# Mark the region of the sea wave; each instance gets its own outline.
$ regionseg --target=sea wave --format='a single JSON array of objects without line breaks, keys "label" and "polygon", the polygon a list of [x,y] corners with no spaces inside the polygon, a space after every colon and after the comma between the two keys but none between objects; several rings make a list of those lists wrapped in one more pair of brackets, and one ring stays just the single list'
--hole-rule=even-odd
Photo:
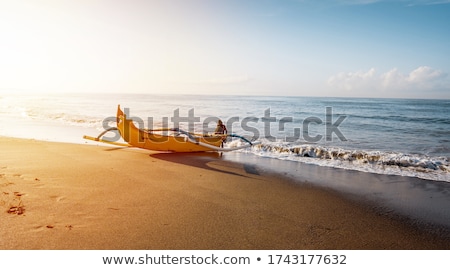
[{"label": "sea wave", "polygon": [[297,145],[281,142],[270,142],[263,140],[262,144],[256,145],[249,149],[243,151],[259,156],[301,162],[323,166],[354,170],[374,173],[416,177],[429,180],[450,182],[450,161],[448,157],[430,157],[426,155],[389,152],[354,149],[347,149],[312,144]]},{"label": "sea wave", "polygon": [[[60,141],[78,142],[82,136],[75,138],[70,134],[98,134],[107,128],[115,126],[115,110],[118,103],[131,110],[130,117],[141,117],[149,129],[148,117],[152,117],[152,127],[161,127],[167,124],[176,109],[180,108],[180,116],[185,117],[190,109],[195,108],[196,117],[204,119],[214,116],[231,120],[235,117],[242,119],[254,116],[255,120],[249,127],[258,129],[259,134],[266,134],[266,123],[271,135],[277,138],[292,137],[295,128],[301,128],[302,134],[324,135],[335,129],[326,129],[342,116],[347,116],[346,120],[337,128],[348,139],[329,142],[325,138],[315,144],[303,142],[275,142],[262,139],[262,144],[245,151],[254,155],[339,168],[384,174],[390,174],[419,177],[425,179],[450,182],[449,162],[450,156],[448,139],[449,135],[448,101],[442,100],[355,99],[269,97],[253,97],[233,96],[228,97],[204,96],[114,95],[106,101],[98,95],[84,95],[57,95],[43,96],[15,95],[1,96],[0,105],[1,125],[9,128],[0,129],[0,135],[39,138],[49,138]],[[234,122],[228,125],[228,130],[243,136],[248,135],[252,131],[244,129],[242,123]],[[270,116],[278,119],[279,123],[271,123],[264,113],[270,107]],[[196,131],[205,130],[204,122],[197,122],[195,126]],[[332,118],[325,116],[325,107],[332,107]],[[317,117],[323,121],[308,123],[309,117]],[[180,128],[189,129],[189,122],[180,123]],[[214,129],[214,124],[208,125],[207,129]],[[30,133],[27,125],[36,131]],[[239,143],[234,141],[227,144]]]}]

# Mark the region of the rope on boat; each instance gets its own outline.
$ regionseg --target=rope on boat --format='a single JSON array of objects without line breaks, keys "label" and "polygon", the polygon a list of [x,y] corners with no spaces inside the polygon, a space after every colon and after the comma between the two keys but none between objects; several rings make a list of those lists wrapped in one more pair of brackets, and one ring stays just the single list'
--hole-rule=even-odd
[{"label": "rope on boat", "polygon": [[176,131],[186,135],[188,136],[188,140],[192,143],[217,151],[222,151],[222,152],[238,150],[239,149],[247,148],[257,144],[260,144],[260,142],[253,142],[253,143],[247,139],[241,136],[234,134],[223,134],[224,137],[235,137],[240,139],[249,144],[241,146],[237,147],[229,148],[218,147],[205,143],[196,140],[196,136],[195,138],[192,133],[187,132],[180,129],[176,129]]},{"label": "rope on boat", "polygon": [[[197,143],[196,138],[196,134],[191,132],[185,131],[179,128],[166,128],[162,129],[159,129],[145,130],[149,132],[158,131],[171,131],[186,135],[190,140],[191,142],[196,143]],[[234,134],[223,134],[223,137],[227,136],[228,137],[233,137],[238,138],[244,141],[250,145],[251,146],[253,146],[254,143],[242,136]]]},{"label": "rope on boat", "polygon": [[193,133],[188,132],[180,129],[178,128],[173,128],[172,131],[177,132],[181,133],[179,134],[183,134],[187,136],[188,136],[189,140],[195,143],[196,143],[196,138]]}]

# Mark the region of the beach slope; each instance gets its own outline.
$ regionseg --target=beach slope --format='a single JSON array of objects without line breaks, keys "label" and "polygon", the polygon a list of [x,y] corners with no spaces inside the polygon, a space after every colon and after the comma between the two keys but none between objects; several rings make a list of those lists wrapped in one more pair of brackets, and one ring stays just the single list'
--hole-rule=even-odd
[{"label": "beach slope", "polygon": [[0,249],[221,249],[449,249],[448,240],[421,230],[406,223],[375,211],[369,207],[332,191],[290,181],[279,176],[261,172],[257,167],[223,160],[218,154],[176,154],[160,153],[128,148],[46,142],[2,137],[0,143]]}]

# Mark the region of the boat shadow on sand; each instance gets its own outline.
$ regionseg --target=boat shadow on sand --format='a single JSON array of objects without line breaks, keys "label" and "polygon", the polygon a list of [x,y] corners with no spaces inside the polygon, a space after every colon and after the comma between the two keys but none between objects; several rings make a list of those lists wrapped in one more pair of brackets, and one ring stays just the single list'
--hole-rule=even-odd
[{"label": "boat shadow on sand", "polygon": [[260,174],[259,170],[255,165],[242,163],[233,162],[224,160],[221,153],[213,152],[200,152],[198,153],[153,153],[149,155],[152,158],[189,166],[213,171],[232,175],[241,176],[249,178],[255,178],[257,179]]}]

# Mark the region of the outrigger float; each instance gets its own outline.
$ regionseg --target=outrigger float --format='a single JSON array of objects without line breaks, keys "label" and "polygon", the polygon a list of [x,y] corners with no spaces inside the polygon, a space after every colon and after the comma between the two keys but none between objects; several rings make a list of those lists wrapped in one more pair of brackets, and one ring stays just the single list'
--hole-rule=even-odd
[{"label": "outrigger float", "polygon": [[[119,104],[117,111],[117,127],[113,127],[106,130],[101,133],[96,137],[87,136],[83,136],[84,139],[106,143],[126,147],[136,147],[156,151],[183,152],[232,151],[250,147],[260,142],[252,142],[241,136],[233,134],[202,134],[189,132],[176,128],[148,129],[141,129],[136,127],[132,120],[127,117],[121,109]],[[118,131],[123,139],[126,143],[111,141],[102,139],[103,135],[111,131]],[[234,137],[244,141],[244,145],[230,148],[222,147],[224,141],[229,137]],[[165,134],[160,132],[168,133]]]}]

